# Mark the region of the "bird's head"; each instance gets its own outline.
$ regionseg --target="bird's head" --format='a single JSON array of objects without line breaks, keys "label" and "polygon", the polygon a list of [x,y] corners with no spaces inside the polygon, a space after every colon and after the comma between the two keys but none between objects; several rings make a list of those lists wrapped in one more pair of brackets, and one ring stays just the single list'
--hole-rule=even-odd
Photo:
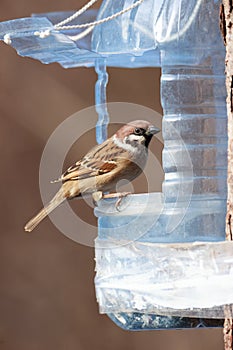
[{"label": "bird's head", "polygon": [[137,120],[129,123],[120,128],[115,135],[115,139],[119,140],[123,145],[128,145],[137,149],[138,147],[142,145],[146,147],[148,147],[153,135],[161,131],[153,125],[147,121],[141,120]]}]

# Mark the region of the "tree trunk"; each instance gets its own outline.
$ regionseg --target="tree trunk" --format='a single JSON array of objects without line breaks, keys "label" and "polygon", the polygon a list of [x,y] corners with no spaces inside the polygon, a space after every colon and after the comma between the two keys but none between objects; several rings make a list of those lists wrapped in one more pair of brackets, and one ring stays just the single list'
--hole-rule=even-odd
[{"label": "tree trunk", "polygon": [[[225,62],[226,68],[226,78],[227,100],[228,128],[228,176],[227,180],[228,186],[227,211],[226,220],[226,240],[233,240],[233,180],[233,115],[233,26],[233,4],[232,0],[222,0],[220,11],[220,27],[226,48],[226,58]],[[225,350],[233,349],[232,332],[233,325],[232,320],[228,315],[232,314],[231,306],[225,308],[226,314],[224,325],[224,340]]]}]

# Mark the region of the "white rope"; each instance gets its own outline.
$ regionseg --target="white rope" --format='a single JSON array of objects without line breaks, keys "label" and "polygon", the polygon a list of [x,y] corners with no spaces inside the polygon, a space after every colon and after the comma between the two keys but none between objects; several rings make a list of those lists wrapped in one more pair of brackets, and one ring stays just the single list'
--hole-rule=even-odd
[{"label": "white rope", "polygon": [[76,25],[65,26],[61,26],[60,24],[55,25],[55,28],[59,30],[63,30],[78,29],[86,28],[91,26],[95,26],[109,21],[114,19],[120,16],[136,7],[140,5],[144,0],[139,0],[135,2],[135,3],[128,7],[112,15],[107,17],[100,20],[95,21],[87,23]]},{"label": "white rope", "polygon": [[[84,12],[98,0],[91,0],[79,10],[71,16],[64,20],[54,25],[54,28],[59,31],[60,30],[81,29],[89,28],[90,29],[84,31],[76,36],[75,35],[75,39],[71,39],[76,41],[79,40],[90,33],[94,28],[95,26],[112,20],[116,18],[133,9],[141,4],[144,0],[139,0],[130,6],[112,15],[102,19],[95,21],[87,23],[67,26],[66,23],[70,22],[75,19],[79,16]],[[39,32],[38,30],[33,34],[43,39],[49,36],[51,32],[50,28],[49,30]]]},{"label": "white rope", "polygon": [[73,41],[77,41],[88,35],[94,28],[94,26],[92,26],[84,30],[80,33],[76,35],[67,35],[68,39],[69,38]]},{"label": "white rope", "polygon": [[62,21],[54,25],[55,28],[60,27],[65,25],[65,24],[70,22],[78,17],[83,13],[96,2],[99,0],[91,0],[79,10],[69,17]]},{"label": "white rope", "polygon": [[[69,17],[62,21],[54,25],[54,28],[59,31],[60,30],[81,29],[85,29],[84,31],[74,36],[69,36],[70,40],[77,41],[89,34],[93,30],[96,25],[104,23],[114,19],[120,16],[136,7],[140,5],[144,0],[139,0],[130,6],[114,14],[103,19],[87,23],[67,26],[64,24],[68,23],[77,18],[96,2],[99,0],[91,0],[79,10]],[[191,16],[186,24],[179,33],[174,34],[167,39],[164,40],[164,42],[170,42],[177,39],[178,36],[182,36],[188,29],[193,22],[198,12],[202,0],[198,0]],[[33,35],[38,36],[43,39],[50,36],[52,29],[48,29],[43,31],[35,31]],[[11,44],[11,34],[5,34],[4,38],[4,42],[9,45]]]}]

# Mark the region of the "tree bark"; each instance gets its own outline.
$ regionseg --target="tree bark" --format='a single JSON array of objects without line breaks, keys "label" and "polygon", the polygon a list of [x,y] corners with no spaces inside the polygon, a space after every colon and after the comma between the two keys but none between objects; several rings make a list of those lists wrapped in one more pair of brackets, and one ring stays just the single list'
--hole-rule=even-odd
[{"label": "tree bark", "polygon": [[[227,204],[226,227],[226,240],[233,240],[233,180],[233,112],[233,0],[223,0],[220,9],[220,27],[226,49],[226,61],[225,59],[226,73],[227,105],[228,123],[228,172],[227,181],[228,191]],[[232,350],[233,348],[232,330],[233,326],[232,318],[228,317],[232,314],[231,306],[227,306],[225,309],[225,314],[226,316],[224,324],[224,342],[225,350]]]}]

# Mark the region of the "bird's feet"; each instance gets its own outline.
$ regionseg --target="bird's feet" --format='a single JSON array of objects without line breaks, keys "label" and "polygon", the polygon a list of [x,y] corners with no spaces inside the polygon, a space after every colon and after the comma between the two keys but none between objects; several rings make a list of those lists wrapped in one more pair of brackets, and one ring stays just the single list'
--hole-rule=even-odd
[{"label": "bird's feet", "polygon": [[102,200],[100,199],[105,199],[118,198],[116,202],[115,207],[117,211],[120,211],[120,205],[122,201],[123,198],[133,193],[129,192],[119,192],[106,194],[102,193],[104,192],[98,191],[92,194],[93,201],[95,206],[99,205],[98,204],[98,201]]}]

